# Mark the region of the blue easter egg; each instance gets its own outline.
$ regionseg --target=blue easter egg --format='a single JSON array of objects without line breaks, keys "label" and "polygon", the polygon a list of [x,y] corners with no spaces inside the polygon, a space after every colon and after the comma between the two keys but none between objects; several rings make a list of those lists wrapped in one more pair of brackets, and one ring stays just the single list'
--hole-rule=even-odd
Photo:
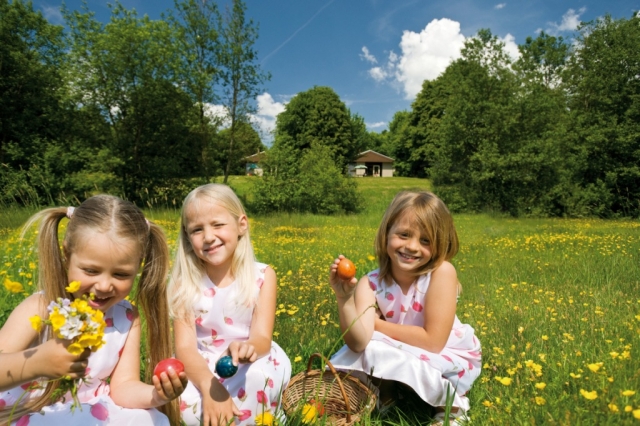
[{"label": "blue easter egg", "polygon": [[224,356],[217,361],[215,370],[218,375],[223,378],[228,378],[232,376],[237,372],[238,368],[237,366],[233,365],[232,358],[231,356]]}]

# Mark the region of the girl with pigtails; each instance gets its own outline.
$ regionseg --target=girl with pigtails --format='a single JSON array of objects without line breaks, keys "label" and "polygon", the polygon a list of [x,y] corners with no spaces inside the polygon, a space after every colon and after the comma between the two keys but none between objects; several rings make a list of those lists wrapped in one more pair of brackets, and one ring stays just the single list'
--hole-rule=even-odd
[{"label": "girl with pigtails", "polygon": [[[46,209],[33,216],[25,225],[25,229],[39,222],[37,245],[39,259],[38,270],[38,291],[24,300],[12,313],[0,331],[0,425],[7,424],[11,418],[11,425],[130,425],[135,426],[180,424],[176,398],[183,392],[187,380],[185,374],[171,370],[158,376],[148,377],[157,362],[172,355],[172,349],[166,287],[166,276],[169,265],[169,252],[163,231],[152,222],[146,220],[142,212],[131,203],[110,195],[97,195],[88,199],[75,209],[63,207]],[[85,299],[91,308],[104,312],[104,345],[93,353],[86,349],[79,355],[73,355],[67,349],[72,342],[53,336],[49,325],[37,333],[29,320],[35,316],[47,319],[49,314],[47,306],[60,298],[72,300]],[[141,320],[136,307],[140,307],[146,318],[147,344],[147,378],[152,384],[140,381],[140,358]],[[60,398],[51,399],[63,378],[78,380],[77,396],[80,406],[76,407],[72,396],[68,393]],[[68,222],[60,248],[59,229],[61,222],[68,218]],[[138,273],[141,277],[134,287]]]}]

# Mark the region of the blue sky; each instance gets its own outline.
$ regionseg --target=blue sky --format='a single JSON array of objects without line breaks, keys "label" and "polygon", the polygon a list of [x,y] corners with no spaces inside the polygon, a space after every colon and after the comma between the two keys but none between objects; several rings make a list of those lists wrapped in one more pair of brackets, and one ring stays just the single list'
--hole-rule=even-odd
[{"label": "blue sky", "polygon": [[[424,79],[435,79],[452,59],[456,58],[465,39],[474,35],[480,28],[488,28],[505,42],[508,52],[517,56],[517,44],[523,44],[528,36],[536,37],[540,30],[570,39],[579,22],[593,20],[608,13],[615,18],[630,18],[634,11],[640,10],[640,0],[595,1],[591,0],[562,1],[554,0],[452,0],[436,2],[425,0],[246,0],[248,15],[259,24],[260,34],[256,45],[261,66],[273,75],[256,101],[258,112],[255,122],[265,133],[273,128],[275,118],[291,97],[316,85],[331,87],[353,112],[363,116],[370,131],[380,131],[386,129],[395,112],[409,108]],[[160,14],[173,7],[173,0],[120,0],[127,9],[135,8],[140,15],[146,14],[156,20]],[[52,23],[62,23],[59,0],[32,0]],[[108,21],[110,14],[107,0],[88,0],[89,7],[100,21]],[[81,0],[65,0],[69,9],[81,8]]]}]

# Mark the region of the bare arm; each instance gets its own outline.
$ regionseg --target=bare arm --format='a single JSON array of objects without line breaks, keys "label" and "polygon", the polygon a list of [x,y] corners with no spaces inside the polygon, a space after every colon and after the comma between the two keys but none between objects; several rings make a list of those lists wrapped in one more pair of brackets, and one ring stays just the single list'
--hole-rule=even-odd
[{"label": "bare arm", "polygon": [[202,396],[202,424],[205,426],[221,424],[226,424],[223,419],[230,419],[235,415],[242,415],[233,402],[228,392],[213,374],[209,366],[197,349],[197,340],[195,320],[191,314],[188,318],[176,319],[174,323],[174,332],[177,357],[185,364],[185,372],[189,380],[200,392]]},{"label": "bare arm", "polygon": [[66,349],[70,342],[54,339],[33,347],[39,337],[37,332],[32,328],[29,318],[37,314],[42,318],[47,318],[46,306],[40,294],[35,294],[26,299],[14,309],[0,332],[0,391],[7,390],[42,377],[50,379],[55,379],[68,375],[72,378],[84,377],[89,352],[87,351],[79,356],[70,354]]},{"label": "bare arm", "polygon": [[147,384],[140,381],[140,320],[137,311],[120,358],[111,376],[110,389],[110,396],[117,405],[127,408],[140,408],[145,409],[160,406],[177,397],[183,392],[187,382],[187,376],[183,372],[179,375],[173,370],[168,375],[163,374],[161,378],[153,377],[154,385]]},{"label": "bare arm", "polygon": [[424,300],[424,327],[396,324],[391,323],[378,318],[375,319],[375,329],[392,338],[434,353],[440,353],[445,346],[451,332],[455,317],[458,282],[455,268],[449,262],[445,262],[432,272],[430,285]]},{"label": "bare arm", "polygon": [[369,285],[368,277],[365,275],[358,281],[354,278],[349,282],[345,282],[338,277],[336,272],[338,263],[344,257],[341,255],[335,260],[330,269],[330,284],[335,293],[338,305],[338,309],[341,329],[344,334],[344,338],[345,342],[350,349],[355,352],[362,352],[370,341],[374,330],[375,309],[373,307],[375,304],[375,297]]}]

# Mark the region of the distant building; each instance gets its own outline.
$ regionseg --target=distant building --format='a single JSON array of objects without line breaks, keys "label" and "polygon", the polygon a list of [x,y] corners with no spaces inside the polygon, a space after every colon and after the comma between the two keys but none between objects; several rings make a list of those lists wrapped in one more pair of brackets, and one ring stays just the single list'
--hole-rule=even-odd
[{"label": "distant building", "polygon": [[245,171],[246,169],[246,175],[251,176],[263,176],[263,170],[259,164],[265,156],[265,151],[260,152],[243,158],[246,162]]},{"label": "distant building", "polygon": [[393,167],[394,159],[391,158],[374,151],[369,150],[359,154],[355,161],[348,165],[348,172],[351,176],[360,177],[393,177]]}]

